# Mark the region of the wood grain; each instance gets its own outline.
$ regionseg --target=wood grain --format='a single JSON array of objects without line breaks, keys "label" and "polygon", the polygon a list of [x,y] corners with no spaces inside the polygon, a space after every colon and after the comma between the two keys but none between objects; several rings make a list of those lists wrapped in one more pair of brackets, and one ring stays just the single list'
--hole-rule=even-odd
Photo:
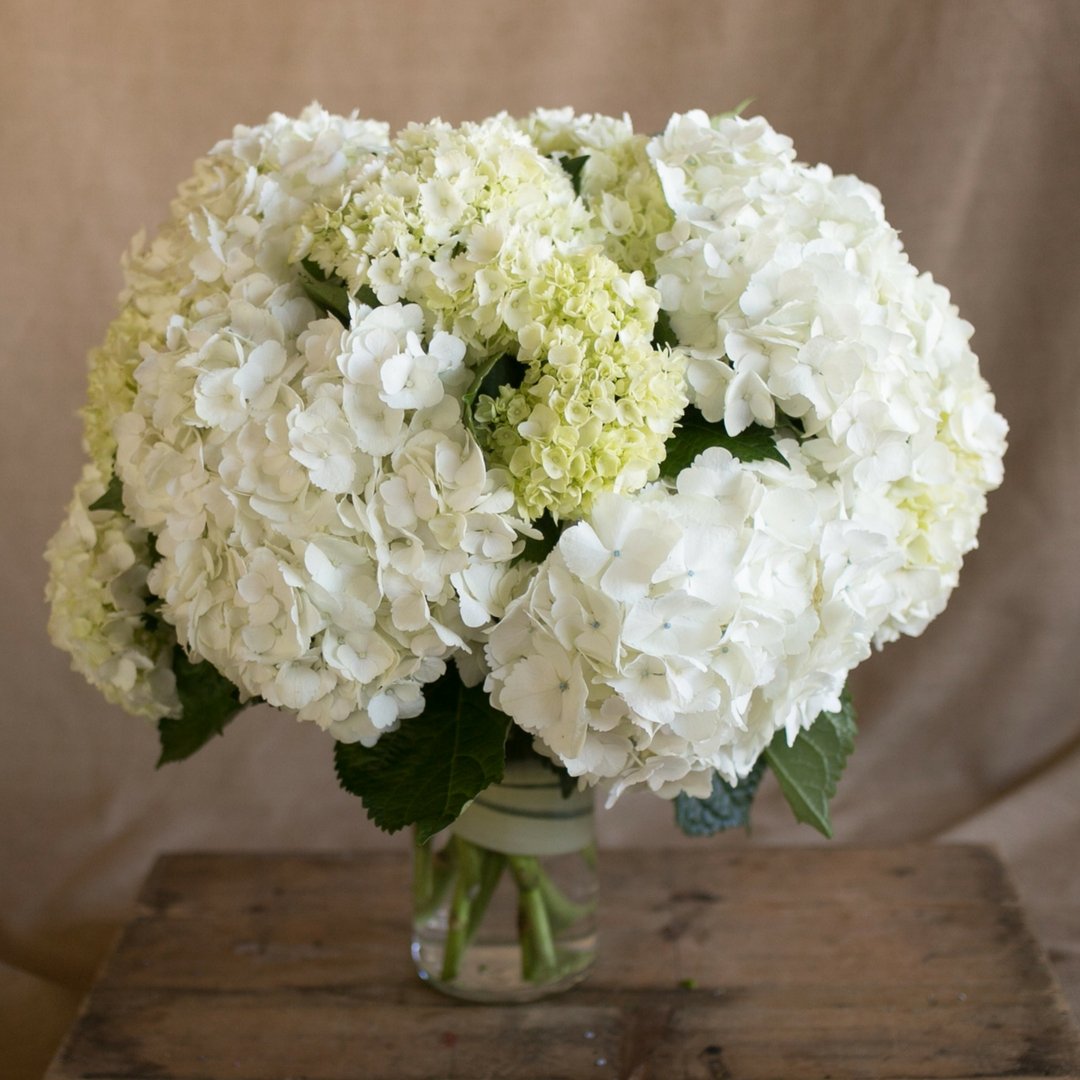
[{"label": "wood grain", "polygon": [[526,1006],[474,1006],[446,1000],[417,981],[408,954],[408,866],[401,855],[169,855],[158,860],[137,907],[46,1080],[369,1080],[622,1078],[632,1080],[751,1080],[755,1078],[973,1078],[1043,1076],[1080,1078],[1080,1037],[1001,864],[988,849],[966,846],[914,846],[890,849],[817,848],[604,853],[601,961],[586,984],[561,998]]}]

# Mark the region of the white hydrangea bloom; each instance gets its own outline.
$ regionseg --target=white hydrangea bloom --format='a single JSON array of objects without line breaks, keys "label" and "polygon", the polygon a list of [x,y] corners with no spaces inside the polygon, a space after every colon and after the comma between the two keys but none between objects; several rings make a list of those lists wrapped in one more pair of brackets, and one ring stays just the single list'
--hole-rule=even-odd
[{"label": "white hydrangea bloom", "polygon": [[873,630],[894,597],[879,584],[895,556],[882,533],[844,519],[838,489],[815,481],[793,440],[782,445],[791,467],[772,461],[742,464],[720,447],[706,452],[671,485],[655,485],[634,500],[612,494],[597,499],[590,519],[567,530],[522,597],[515,600],[490,634],[488,687],[493,700],[569,769],[589,783],[612,779],[614,796],[629,785],[643,783],[666,797],[682,791],[708,793],[713,769],[733,784],[747,774],[778,728],[796,734],[826,708],[836,708],[846,672],[869,654]]},{"label": "white hydrangea bloom", "polygon": [[[675,221],[658,239],[657,285],[686,359],[690,402],[732,434],[795,419],[806,438],[781,442],[788,465],[722,462],[712,450],[679,476],[676,491],[654,488],[647,500],[598,500],[589,521],[569,529],[527,593],[491,634],[489,686],[494,699],[574,773],[591,782],[611,777],[614,793],[640,782],[659,792],[705,794],[714,768],[732,784],[743,778],[778,729],[793,739],[823,708],[835,708],[845,675],[877,645],[902,633],[918,633],[944,605],[975,535],[987,491],[1000,482],[1005,429],[967,343],[972,329],[959,319],[944,290],[912,269],[870,186],[795,163],[791,142],[762,121],[677,115],[649,148]],[[687,551],[707,552],[707,567],[686,583],[675,571]],[[690,497],[723,508],[726,532],[701,509],[688,513]],[[581,684],[589,689],[579,716],[553,706],[556,699],[576,703]]]},{"label": "white hydrangea bloom", "polygon": [[891,538],[903,554],[890,580],[898,599],[875,633],[878,643],[921,630],[944,605],[957,580],[962,558],[973,546],[987,491],[999,484],[1006,429],[968,345],[972,327],[960,319],[945,290],[910,265],[894,230],[886,222],[877,190],[853,177],[835,177],[827,167],[797,164],[790,140],[774,132],[762,118],[726,117],[713,122],[702,112],[675,116],[649,147],[675,220],[670,230],[659,236],[658,287],[686,357],[691,400],[709,421],[722,422],[733,435],[754,423],[774,427],[781,415],[799,420],[807,438],[802,447],[822,483],[838,482],[849,516],[873,515],[890,522]]},{"label": "white hydrangea bloom", "polygon": [[[512,515],[513,497],[506,475],[486,467],[481,450],[463,426],[457,396],[447,388],[461,388],[464,345],[445,332],[425,343],[420,308],[396,304],[374,309],[354,304],[349,327],[324,318],[290,286],[279,286],[257,310],[236,299],[194,321],[175,318],[165,351],[148,350],[135,376],[139,389],[134,409],[118,426],[118,467],[137,521],[156,532],[161,556],[149,579],[181,641],[236,683],[244,693],[295,710],[344,739],[374,742],[382,731],[423,707],[419,687],[442,674],[446,657],[466,646],[456,584],[472,568],[505,564],[519,551],[523,523]],[[485,593],[472,589],[465,600],[471,625],[485,626],[495,614],[482,608]],[[188,402],[186,409],[163,408],[163,402]]]},{"label": "white hydrangea bloom", "polygon": [[150,556],[148,535],[119,512],[88,508],[107,491],[105,480],[95,465],[86,465],[63,524],[45,549],[49,570],[46,597],[51,606],[48,631],[54,643],[71,654],[73,667],[109,700],[133,714],[153,719],[178,715],[179,705],[171,664],[171,633],[156,632],[147,625],[149,595],[145,584]]},{"label": "white hydrangea bloom", "polygon": [[173,205],[173,223],[129,260],[127,305],[142,320],[122,341],[139,349],[115,362],[127,395],[95,428],[99,456],[114,452],[130,509],[141,528],[155,533],[160,560],[149,574],[163,613],[193,656],[208,659],[247,695],[297,710],[342,738],[369,741],[424,706],[420,686],[439,676],[448,657],[491,620],[496,591],[468,587],[469,627],[463,622],[455,582],[465,584],[479,567],[504,565],[518,552],[523,524],[515,515],[508,474],[488,466],[463,424],[458,399],[470,380],[463,341],[447,332],[426,333],[420,308],[393,303],[375,310],[354,304],[350,327],[322,317],[302,290],[292,252],[310,206],[338,201],[376,162],[389,137],[384,125],[334,117],[313,106],[295,121],[278,115],[259,128],[239,128],[202,162]]}]

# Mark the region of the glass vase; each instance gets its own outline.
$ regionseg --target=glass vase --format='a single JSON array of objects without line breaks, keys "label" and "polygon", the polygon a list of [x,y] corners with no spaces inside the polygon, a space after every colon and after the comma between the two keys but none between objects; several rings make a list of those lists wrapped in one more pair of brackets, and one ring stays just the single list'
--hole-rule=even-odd
[{"label": "glass vase", "polygon": [[592,792],[562,793],[558,775],[537,759],[508,762],[503,781],[482,791],[452,826],[427,842],[414,841],[414,904],[412,954],[421,978],[448,995],[480,1002],[526,1002],[564,990],[584,979],[596,955],[597,871]]}]

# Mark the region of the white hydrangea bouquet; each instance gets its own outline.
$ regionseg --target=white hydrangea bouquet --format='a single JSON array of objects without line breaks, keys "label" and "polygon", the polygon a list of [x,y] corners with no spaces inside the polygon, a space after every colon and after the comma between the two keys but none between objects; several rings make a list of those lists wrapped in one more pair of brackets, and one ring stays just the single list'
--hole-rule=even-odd
[{"label": "white hydrangea bouquet", "polygon": [[760,118],[676,114],[659,136],[635,135],[629,121],[553,110],[454,127],[438,121],[401,130],[311,107],[295,120],[279,114],[218,144],[179,191],[168,225],[127,254],[122,310],[91,359],[85,467],[65,522],[48,547],[51,636],[110,701],[159,723],[163,762],[188,756],[252,701],[290,710],[332,734],[340,780],[389,831],[415,823],[424,839],[449,826],[480,791],[501,779],[508,752],[540,754],[570,787],[645,788],[676,803],[680,824],[695,833],[741,823],[767,763],[799,817],[828,832],[828,801],[855,735],[844,679],[878,645],[922,630],[945,605],[1002,466],[1006,432],[947,291],[911,266],[872,186],[797,162],[791,143]]}]

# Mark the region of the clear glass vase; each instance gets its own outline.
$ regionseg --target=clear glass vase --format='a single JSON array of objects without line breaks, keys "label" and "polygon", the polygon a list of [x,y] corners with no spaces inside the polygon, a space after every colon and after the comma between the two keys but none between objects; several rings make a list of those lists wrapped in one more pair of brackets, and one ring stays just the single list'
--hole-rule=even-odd
[{"label": "clear glass vase", "polygon": [[597,871],[592,792],[574,792],[564,797],[557,774],[536,759],[509,762],[502,782],[483,790],[451,827],[425,843],[414,841],[414,905],[412,954],[421,978],[451,996],[482,1002],[525,1002],[564,990],[584,979],[596,956]]}]

